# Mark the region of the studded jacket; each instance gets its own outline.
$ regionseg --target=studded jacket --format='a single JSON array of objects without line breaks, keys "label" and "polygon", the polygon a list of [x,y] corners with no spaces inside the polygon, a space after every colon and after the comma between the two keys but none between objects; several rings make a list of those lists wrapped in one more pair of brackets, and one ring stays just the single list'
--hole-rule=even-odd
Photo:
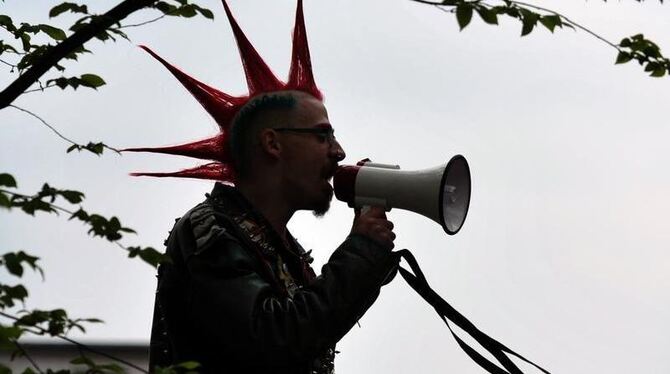
[{"label": "studded jacket", "polygon": [[286,245],[267,222],[235,188],[217,184],[208,198],[177,221],[166,243],[171,263],[160,265],[150,348],[150,368],[163,367],[187,361],[198,361],[202,366],[196,370],[202,373],[217,373],[328,374],[333,372],[334,346],[353,326],[377,298],[381,287],[395,273],[398,258],[363,235],[350,235],[333,253],[317,278],[309,265],[311,258],[292,237]]}]

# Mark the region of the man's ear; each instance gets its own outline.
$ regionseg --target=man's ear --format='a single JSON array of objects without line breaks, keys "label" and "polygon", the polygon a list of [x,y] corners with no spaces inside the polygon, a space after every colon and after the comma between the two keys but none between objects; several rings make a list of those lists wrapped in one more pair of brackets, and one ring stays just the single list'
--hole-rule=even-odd
[{"label": "man's ear", "polygon": [[279,139],[278,133],[272,129],[268,128],[263,128],[259,133],[259,143],[261,151],[268,156],[274,159],[278,159],[280,156],[282,148]]}]

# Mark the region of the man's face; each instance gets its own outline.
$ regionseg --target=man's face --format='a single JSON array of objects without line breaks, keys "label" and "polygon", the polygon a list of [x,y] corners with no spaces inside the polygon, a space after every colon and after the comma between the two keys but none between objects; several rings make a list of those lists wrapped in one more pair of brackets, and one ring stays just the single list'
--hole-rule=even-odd
[{"label": "man's face", "polygon": [[337,163],[344,158],[345,154],[339,143],[326,134],[332,129],[326,110],[322,102],[306,94],[296,95],[297,101],[292,117],[292,123],[286,126],[298,129],[321,129],[327,131],[319,133],[286,131],[279,134],[282,144],[282,162],[285,193],[296,210],[300,209],[311,210],[318,216],[323,215],[329,208],[333,193],[333,189],[330,183],[337,167]]}]

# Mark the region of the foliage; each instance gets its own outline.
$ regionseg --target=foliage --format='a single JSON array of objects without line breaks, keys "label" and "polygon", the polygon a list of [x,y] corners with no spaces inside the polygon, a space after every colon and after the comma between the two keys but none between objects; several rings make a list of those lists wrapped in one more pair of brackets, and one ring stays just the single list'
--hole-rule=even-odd
[{"label": "foliage", "polygon": [[[47,24],[32,24],[25,22],[17,22],[7,15],[0,14],[0,26],[12,36],[14,40],[0,40],[0,61],[11,67],[11,72],[21,74],[45,58],[46,54],[54,48],[56,44],[65,42],[79,31],[100,21],[105,15],[92,13],[87,5],[70,2],[64,2],[52,7],[48,13],[49,18],[61,17],[67,14],[80,16],[66,30]],[[134,27],[157,21],[165,16],[190,18],[199,15],[209,19],[213,19],[213,13],[208,9],[199,6],[186,0],[163,0],[159,1],[148,1],[146,9],[158,12],[160,16],[138,24],[124,24],[119,20],[109,27],[98,29],[93,38],[103,42],[121,39],[129,40],[128,36],[122,29],[129,27]],[[69,77],[61,76],[48,79],[45,86],[40,81],[38,91],[51,87],[58,87],[62,89],[69,87],[76,89],[81,86],[96,89],[106,83],[99,75],[89,73],[76,77]],[[80,56],[92,52],[79,44],[63,57],[64,60],[77,61]],[[62,73],[67,68],[59,61],[54,61],[53,66]],[[47,42],[34,42],[41,39]],[[0,108],[10,104],[9,102]]]},{"label": "foliage", "polygon": [[[644,38],[643,34],[638,34],[631,37],[624,38],[618,45],[606,40],[585,27],[574,22],[565,16],[554,11],[519,1],[505,0],[499,1],[497,6],[483,0],[443,0],[439,2],[433,2],[422,0],[410,0],[419,3],[431,5],[455,14],[457,22],[461,31],[471,23],[475,12],[484,23],[491,25],[498,25],[499,17],[506,17],[518,20],[521,24],[521,36],[526,36],[535,30],[539,24],[553,33],[557,28],[581,29],[609,45],[618,51],[615,64],[620,64],[635,60],[644,67],[644,72],[649,72],[651,77],[661,77],[670,73],[670,60],[662,55],[659,47],[652,41]],[[659,0],[662,4],[664,0]]]},{"label": "foliage", "polygon": [[[34,194],[24,194],[16,191],[18,181],[9,173],[0,173],[0,207],[9,210],[19,210],[34,217],[37,213],[56,214],[66,213],[70,221],[78,221],[86,227],[89,235],[102,238],[117,245],[127,251],[128,257],[138,258],[154,267],[165,261],[167,257],[151,247],[132,246],[127,248],[119,242],[128,234],[135,234],[134,230],[123,225],[117,217],[106,217],[100,214],[87,212],[81,205],[86,195],[77,190],[56,188],[46,183]],[[79,16],[67,30],[46,24],[31,24],[24,22],[16,22],[7,15],[0,15],[0,27],[9,33],[14,39],[0,40],[0,62],[11,67],[10,73],[22,74],[43,60],[56,44],[64,42],[88,25],[95,23],[102,15],[90,13],[88,5],[64,2],[51,8],[49,12],[50,18],[71,14]],[[23,284],[6,284],[3,280],[0,284],[0,316],[9,319],[11,323],[0,322],[0,349],[11,351],[11,357],[25,356],[31,360],[28,352],[22,349],[19,340],[26,333],[58,337],[77,345],[85,350],[90,349],[66,337],[73,328],[85,333],[85,323],[102,322],[94,318],[71,318],[64,309],[9,311],[26,302],[29,292]],[[137,25],[124,25],[119,21],[112,26],[98,31],[95,38],[101,41],[128,39],[122,28],[140,26],[169,16],[190,18],[199,15],[212,19],[212,12],[186,0],[152,1],[149,7],[161,15]],[[25,91],[23,93],[43,90],[52,87],[76,89],[82,87],[97,89],[107,83],[99,75],[90,73],[69,77],[62,74],[67,68],[57,60],[53,65],[61,74],[49,79],[44,83],[37,81],[39,88]],[[0,258],[0,266],[14,277],[21,278],[28,267],[44,276],[44,272],[39,263],[39,258],[20,250],[3,254]],[[73,372],[102,373],[121,373],[125,370],[116,363],[97,363],[83,354],[69,362],[76,368]],[[117,151],[102,142],[77,143],[65,137],[40,117],[26,109],[14,107],[35,117],[70,144],[66,152],[87,151],[100,156],[106,148]],[[197,363],[187,362],[159,370],[164,374],[190,372],[198,367]],[[81,55],[92,53],[82,45],[74,47],[63,59],[76,61]],[[100,352],[96,353],[141,371],[146,370]],[[34,368],[26,368],[23,373],[45,372],[34,364]],[[8,367],[0,364],[0,374],[12,373]],[[46,373],[71,373],[70,369],[55,371],[47,368]],[[75,208],[67,208],[56,204],[67,204]]]},{"label": "foliage", "polygon": [[624,38],[619,44],[620,50],[616,62],[618,64],[625,63],[635,59],[641,65],[645,66],[645,71],[650,73],[651,77],[662,77],[670,72],[670,59],[665,58],[661,55],[660,48],[653,42],[645,38],[643,34],[638,34],[628,38]]},{"label": "foliage", "polygon": [[[0,173],[0,207],[8,209],[19,208],[25,213],[34,216],[36,212],[52,213],[58,214],[63,212],[69,214],[69,220],[77,219],[85,224],[88,228],[87,233],[95,237],[101,237],[111,242],[115,242],[128,251],[128,257],[138,257],[152,266],[156,267],[168,258],[151,247],[123,247],[119,242],[125,234],[135,234],[134,230],[121,224],[120,220],[116,217],[107,218],[99,214],[90,213],[79,205],[84,199],[85,195],[81,191],[55,188],[46,183],[42,187],[37,193],[30,195],[22,194],[12,190],[17,187],[16,179],[11,175],[6,173]],[[35,264],[37,258],[22,252],[0,256],[0,264],[6,264],[10,273],[21,276],[24,269],[18,267],[24,262],[34,269],[41,271]],[[63,201],[72,205],[77,205],[77,210],[66,209],[54,203]]]}]

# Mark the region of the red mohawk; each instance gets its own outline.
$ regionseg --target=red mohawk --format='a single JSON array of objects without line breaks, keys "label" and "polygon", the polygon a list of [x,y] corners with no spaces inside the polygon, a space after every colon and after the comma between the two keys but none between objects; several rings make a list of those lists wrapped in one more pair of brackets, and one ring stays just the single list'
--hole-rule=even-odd
[{"label": "red mohawk", "polygon": [[129,148],[122,151],[164,153],[217,161],[202,166],[171,173],[132,173],[133,176],[178,177],[216,180],[233,183],[236,176],[227,141],[228,133],[234,117],[240,109],[252,98],[260,94],[277,91],[296,90],[305,92],[322,101],[323,97],[314,80],[305,28],[302,1],[298,0],[293,38],[292,56],[288,82],[284,83],[276,77],[246,37],[233,16],[227,3],[223,0],[223,5],[234,34],[239,50],[246,77],[249,94],[242,96],[232,96],[205,84],[195,79],[169,63],[145,46],[140,46],[165,66],[200,103],[215,120],[221,131],[215,136],[195,142],[174,146],[147,148]]}]

